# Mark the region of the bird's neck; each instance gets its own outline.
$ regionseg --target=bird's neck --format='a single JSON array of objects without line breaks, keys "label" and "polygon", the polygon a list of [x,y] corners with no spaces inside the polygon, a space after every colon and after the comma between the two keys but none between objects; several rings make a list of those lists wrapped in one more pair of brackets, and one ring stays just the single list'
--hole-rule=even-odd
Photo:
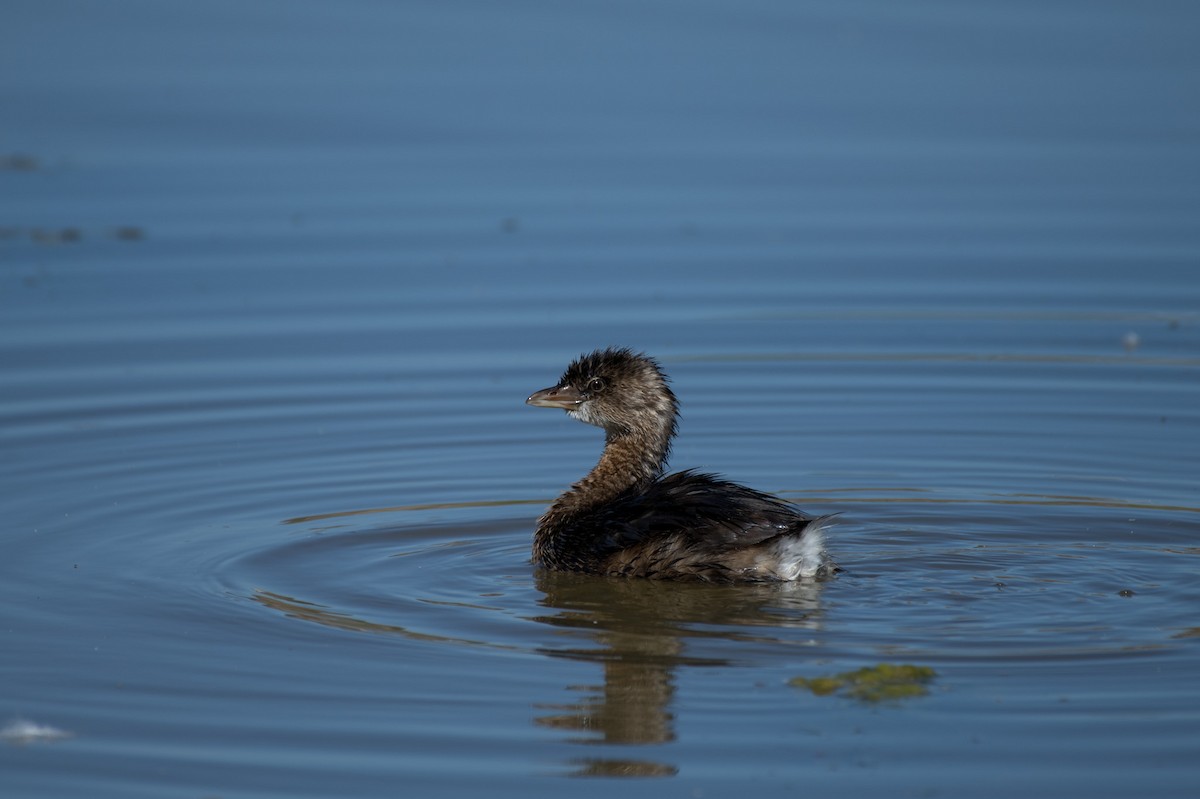
[{"label": "bird's neck", "polygon": [[548,510],[543,520],[567,517],[612,500],[628,490],[649,484],[661,475],[669,457],[671,429],[629,433],[608,433],[604,450],[598,462],[589,473],[555,501]]}]

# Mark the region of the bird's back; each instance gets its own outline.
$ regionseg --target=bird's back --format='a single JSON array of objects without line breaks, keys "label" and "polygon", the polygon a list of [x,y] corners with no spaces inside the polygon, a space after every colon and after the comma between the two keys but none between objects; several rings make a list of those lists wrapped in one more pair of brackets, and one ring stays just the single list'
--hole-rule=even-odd
[{"label": "bird's back", "polygon": [[718,582],[754,580],[792,580],[799,576],[814,576],[827,568],[821,528],[827,519],[807,517],[773,496],[710,475],[684,471],[632,488],[612,500],[581,511],[558,524],[559,529],[538,530],[543,537],[540,559],[548,566],[616,575],[671,579],[693,579]]}]

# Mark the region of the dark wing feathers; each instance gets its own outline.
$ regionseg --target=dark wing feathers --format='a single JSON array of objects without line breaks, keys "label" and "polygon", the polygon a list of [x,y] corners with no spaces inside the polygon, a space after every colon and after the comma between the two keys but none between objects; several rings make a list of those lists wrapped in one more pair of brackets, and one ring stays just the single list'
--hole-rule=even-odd
[{"label": "dark wing feathers", "polygon": [[684,471],[669,475],[643,488],[629,491],[576,520],[575,525],[591,528],[594,539],[605,541],[602,549],[619,550],[656,538],[662,538],[685,532],[697,545],[718,549],[735,549],[756,544],[803,525],[810,519],[775,497],[707,474]]}]

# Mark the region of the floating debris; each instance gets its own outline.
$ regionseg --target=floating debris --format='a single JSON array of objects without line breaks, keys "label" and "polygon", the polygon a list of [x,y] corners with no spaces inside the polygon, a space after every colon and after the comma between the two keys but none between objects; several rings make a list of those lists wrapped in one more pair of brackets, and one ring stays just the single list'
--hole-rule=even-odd
[{"label": "floating debris", "polygon": [[33,242],[40,244],[52,245],[57,244],[70,244],[77,243],[82,240],[83,235],[80,229],[72,227],[66,227],[59,229],[49,229],[35,228],[30,231],[30,237]]},{"label": "floating debris", "polygon": [[[35,244],[46,245],[75,244],[83,241],[85,234],[83,229],[72,226],[57,228],[26,228],[6,225],[0,227],[0,240],[13,240],[26,237]],[[103,231],[103,237],[123,242],[140,242],[148,236],[146,230],[140,226],[124,225]]]},{"label": "floating debris", "polygon": [[1126,351],[1132,352],[1140,346],[1141,340],[1137,332],[1130,331],[1122,336],[1121,342]]},{"label": "floating debris", "polygon": [[0,730],[0,739],[10,744],[21,746],[38,743],[52,742],[72,737],[73,733],[48,725],[40,724],[22,719],[15,719]]},{"label": "floating debris", "polygon": [[671,765],[649,761],[613,759],[588,759],[575,762],[580,767],[570,775],[574,777],[641,778],[675,777],[678,773],[678,767]]},{"label": "floating debris", "polygon": [[145,238],[145,232],[142,228],[134,226],[123,226],[115,229],[113,234],[116,239],[124,241],[140,241]]},{"label": "floating debris", "polygon": [[882,663],[877,665],[839,674],[812,678],[797,677],[789,681],[789,685],[807,689],[817,696],[825,696],[837,693],[862,702],[873,703],[906,699],[928,694],[927,686],[937,675],[932,668],[907,664],[902,665]]},{"label": "floating debris", "polygon": [[40,164],[37,158],[30,155],[19,153],[14,153],[10,154],[0,155],[0,170],[28,172],[36,171],[40,168]]}]

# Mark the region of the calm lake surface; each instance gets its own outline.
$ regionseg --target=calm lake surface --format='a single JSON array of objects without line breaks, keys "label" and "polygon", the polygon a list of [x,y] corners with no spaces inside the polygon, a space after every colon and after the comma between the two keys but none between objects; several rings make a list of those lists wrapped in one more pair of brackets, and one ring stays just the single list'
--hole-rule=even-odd
[{"label": "calm lake surface", "polygon": [[[585,3],[17,2],[0,25],[0,786],[3,797],[681,796],[1195,796],[1200,761],[1200,6],[1188,3],[698,2]],[[601,432],[522,402],[585,350],[628,345],[660,357],[684,406],[673,466],[719,472],[820,513],[841,513],[829,545],[844,572],[821,583],[739,587],[663,584],[541,573],[528,564],[531,529],[544,505],[595,462]],[[916,665],[922,678],[869,690],[835,678],[886,664]]]}]

